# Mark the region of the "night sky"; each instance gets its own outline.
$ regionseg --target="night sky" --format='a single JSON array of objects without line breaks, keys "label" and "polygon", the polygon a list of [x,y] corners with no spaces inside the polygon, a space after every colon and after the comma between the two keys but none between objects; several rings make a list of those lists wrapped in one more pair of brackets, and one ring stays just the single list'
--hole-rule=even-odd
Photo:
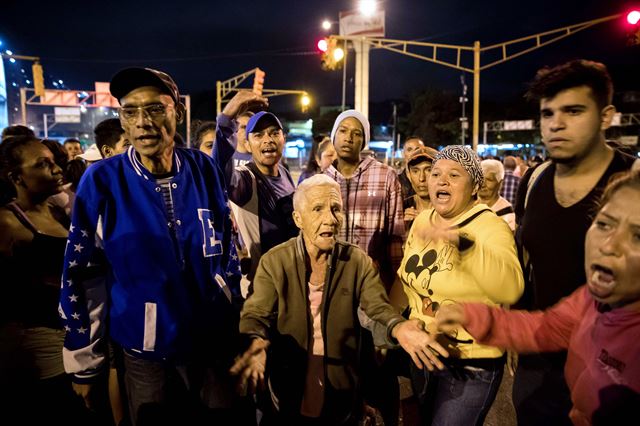
[{"label": "night sky", "polygon": [[[323,33],[319,23],[324,17],[337,20],[338,11],[352,9],[355,0],[261,1],[141,1],[26,1],[2,0],[0,8],[0,41],[15,53],[40,57],[47,76],[64,80],[65,88],[91,90],[95,81],[107,81],[118,69],[128,66],[149,66],[164,70],[174,77],[183,93],[195,94],[214,90],[216,80],[223,80],[258,66],[267,72],[265,88],[302,89],[311,92],[315,105],[340,104],[343,71],[328,72],[321,69],[319,55],[315,53],[315,43]],[[510,1],[432,0],[388,0],[382,4],[386,12],[386,30],[388,38],[470,45],[477,39],[484,45],[508,40],[621,12],[629,2],[617,0],[573,1],[565,0]],[[618,90],[639,90],[640,47],[625,47],[623,22],[608,22],[484,72],[481,87],[483,100],[508,99],[521,95],[527,82],[539,67],[581,57],[602,61],[610,67]],[[370,97],[372,102],[404,97],[427,86],[458,91],[461,72],[385,51],[376,50],[371,52]],[[274,102],[274,110],[294,109],[294,97]],[[353,72],[350,68],[347,81],[352,85]],[[347,101],[352,104],[353,93],[350,89]],[[468,84],[472,83],[472,75],[467,75]]]}]

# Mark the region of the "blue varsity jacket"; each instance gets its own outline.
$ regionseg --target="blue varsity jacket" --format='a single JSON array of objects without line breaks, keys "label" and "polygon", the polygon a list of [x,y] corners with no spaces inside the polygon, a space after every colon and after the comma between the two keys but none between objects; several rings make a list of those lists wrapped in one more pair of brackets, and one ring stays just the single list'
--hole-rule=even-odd
[{"label": "blue varsity jacket", "polygon": [[[196,150],[175,148],[170,194],[174,208],[173,222],[169,219],[162,191],[156,179],[141,165],[132,146],[126,153],[98,162],[87,170],[78,188],[66,252],[59,309],[66,332],[63,355],[66,372],[74,373],[76,382],[91,381],[104,366],[107,339],[111,338],[129,353],[144,359],[186,361],[206,347],[232,358],[229,339],[236,334],[238,313],[231,302],[232,297],[239,294],[239,268],[234,246],[230,242],[230,217],[222,169],[217,165],[229,161],[216,152],[211,158]],[[218,129],[217,138],[231,137],[236,123],[223,116],[227,128]]]}]

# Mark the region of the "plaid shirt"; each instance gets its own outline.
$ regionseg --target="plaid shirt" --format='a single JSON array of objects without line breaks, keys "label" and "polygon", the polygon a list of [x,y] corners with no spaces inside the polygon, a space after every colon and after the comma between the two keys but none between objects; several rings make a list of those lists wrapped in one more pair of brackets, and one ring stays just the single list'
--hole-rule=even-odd
[{"label": "plaid shirt", "polygon": [[515,205],[516,201],[516,197],[517,191],[520,181],[520,177],[513,175],[513,171],[505,171],[505,175],[500,194],[503,197],[513,205]]},{"label": "plaid shirt", "polygon": [[382,280],[389,290],[395,276],[396,272],[402,260],[405,234],[402,205],[401,186],[396,173],[392,168],[379,162],[372,158],[367,158],[361,162],[351,178],[345,178],[333,165],[324,172],[340,184],[345,215],[344,223],[339,235],[341,239],[357,245],[371,257],[379,270]]}]

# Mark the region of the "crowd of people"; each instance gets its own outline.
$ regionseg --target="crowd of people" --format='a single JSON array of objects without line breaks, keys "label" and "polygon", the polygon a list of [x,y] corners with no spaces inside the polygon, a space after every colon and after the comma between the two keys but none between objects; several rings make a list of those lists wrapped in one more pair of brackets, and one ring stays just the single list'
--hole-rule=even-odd
[{"label": "crowd of people", "polygon": [[238,91],[214,121],[198,122],[193,148],[184,148],[175,127],[186,117],[178,87],[170,75],[151,68],[124,68],[111,79],[110,91],[120,104],[119,117],[96,125],[95,144],[84,152],[79,140],[40,140],[28,127],[17,125],[3,129],[0,147],[0,265],[6,277],[0,324],[0,379],[8,391],[0,404],[3,423],[38,424],[44,421],[80,425],[323,425],[400,424],[399,375],[410,381],[416,416],[402,415],[405,425],[483,425],[507,371],[515,373],[512,398],[519,424],[624,424],[640,399],[639,344],[632,338],[640,329],[640,182],[639,162],[604,136],[614,116],[612,80],[603,64],[580,59],[538,71],[526,95],[539,106],[542,139],[548,158],[481,158],[470,148],[407,137],[401,172],[364,153],[370,139],[370,121],[357,110],[342,111],[328,136],[316,136],[307,166],[296,183],[283,163],[284,127],[264,97],[249,91]]}]

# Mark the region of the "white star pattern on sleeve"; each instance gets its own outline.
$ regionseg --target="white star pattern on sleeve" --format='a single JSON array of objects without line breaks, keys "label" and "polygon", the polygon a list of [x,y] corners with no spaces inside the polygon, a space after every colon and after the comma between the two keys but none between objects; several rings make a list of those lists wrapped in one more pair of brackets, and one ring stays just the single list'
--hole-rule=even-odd
[{"label": "white star pattern on sleeve", "polygon": [[72,233],[74,232],[74,228],[73,223],[70,227],[69,232]]},{"label": "white star pattern on sleeve", "polygon": [[81,233],[83,237],[88,237],[88,232],[85,230],[81,230]]},{"label": "white star pattern on sleeve", "polygon": [[71,328],[67,325],[65,325],[64,328],[66,332],[71,332]]},{"label": "white star pattern on sleeve", "polygon": [[78,253],[82,252],[82,251],[84,247],[80,244],[74,244],[74,252],[80,252]]},{"label": "white star pattern on sleeve", "polygon": [[87,330],[87,329],[83,327],[81,327],[78,329],[77,330],[79,334],[84,334]]},{"label": "white star pattern on sleeve", "polygon": [[80,316],[78,313],[74,312],[71,316],[76,320],[79,320]]},{"label": "white star pattern on sleeve", "polygon": [[77,262],[74,260],[75,261],[70,261],[69,264],[70,269],[72,267],[77,266]]},{"label": "white star pattern on sleeve", "polygon": [[70,302],[77,302],[78,296],[74,294],[70,296],[69,295]]}]

